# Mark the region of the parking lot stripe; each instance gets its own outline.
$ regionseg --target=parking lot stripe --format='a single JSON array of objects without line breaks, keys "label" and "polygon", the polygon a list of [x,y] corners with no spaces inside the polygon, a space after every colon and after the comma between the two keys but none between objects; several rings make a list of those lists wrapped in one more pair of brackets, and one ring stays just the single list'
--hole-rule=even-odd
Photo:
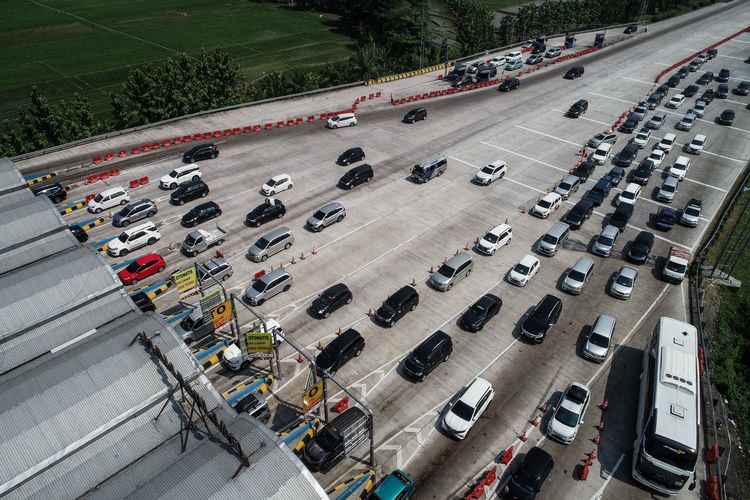
[{"label": "parking lot stripe", "polygon": [[744,60],[744,58],[733,56],[724,55],[720,54],[717,54],[718,57],[731,58],[731,59]]},{"label": "parking lot stripe", "polygon": [[[504,176],[503,180],[519,185],[526,188],[542,194],[546,194],[546,191],[541,190],[508,177],[509,176]],[[449,155],[449,158],[459,162],[476,169],[481,168],[470,163],[455,157]]]},{"label": "parking lot stripe", "polygon": [[[588,121],[602,125],[607,126],[605,127],[611,128],[611,124],[609,123],[604,122],[596,120],[583,116],[578,116],[580,117],[576,119]],[[552,108],[550,108],[551,110],[561,114],[565,115],[566,112],[558,109]]]},{"label": "parking lot stripe", "polygon": [[573,146],[576,148],[580,148],[581,146],[580,144],[564,139],[542,132],[524,126],[518,125],[514,125],[518,128],[550,138]]},{"label": "parking lot stripe", "polygon": [[635,82],[642,83],[646,84],[650,86],[654,84],[654,82],[651,82],[643,80],[633,78],[629,77],[622,77],[622,79],[629,81],[633,81]]},{"label": "parking lot stripe", "polygon": [[602,94],[594,92],[589,92],[589,94],[609,99],[633,105],[638,103],[636,102],[627,100],[615,97]]},{"label": "parking lot stripe", "polygon": [[480,167],[476,165],[470,163],[460,159],[452,156],[448,156],[448,158],[459,162],[471,167],[475,169],[480,169]]},{"label": "parking lot stripe", "polygon": [[693,183],[700,185],[720,191],[726,193],[727,191],[728,190],[724,189],[708,184],[685,177],[684,180],[685,181]]},{"label": "parking lot stripe", "polygon": [[527,156],[495,145],[481,140],[481,143],[490,147],[512,154],[531,161],[535,162],[565,173],[568,173],[569,169],[564,169],[547,163]]}]

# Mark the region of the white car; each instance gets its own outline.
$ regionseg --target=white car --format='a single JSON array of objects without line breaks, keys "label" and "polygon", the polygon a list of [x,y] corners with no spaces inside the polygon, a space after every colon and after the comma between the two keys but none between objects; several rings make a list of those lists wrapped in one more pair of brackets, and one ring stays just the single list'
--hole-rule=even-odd
[{"label": "white car", "polygon": [[352,113],[343,113],[330,118],[327,122],[326,127],[330,129],[334,129],[342,127],[355,126],[358,122],[356,116]]},{"label": "white car", "polygon": [[512,268],[508,275],[508,281],[516,285],[523,287],[533,278],[540,268],[540,260],[533,256],[534,255],[527,254]]},{"label": "white car", "polygon": [[522,59],[522,53],[518,51],[511,51],[505,56],[506,58],[506,62],[517,61],[521,61]]},{"label": "white car", "polygon": [[697,134],[690,143],[686,145],[686,151],[695,154],[700,154],[704,147],[707,140],[706,136],[702,134]]},{"label": "white car", "polygon": [[506,56],[495,56],[490,60],[489,64],[494,67],[500,67],[505,65],[507,61],[507,60]]},{"label": "white car", "polygon": [[564,444],[570,444],[574,441],[590,401],[590,389],[586,386],[575,382],[570,384],[563,394],[562,394],[558,403],[553,409],[554,413],[550,419],[547,430],[548,436]]},{"label": "white car", "polygon": [[616,325],[616,318],[603,314],[598,316],[588,335],[587,341],[583,348],[582,353],[584,357],[599,363],[604,362],[608,356],[610,348],[612,344],[612,339]]},{"label": "white car", "polygon": [[685,177],[690,165],[690,159],[683,156],[679,156],[673,163],[668,172],[670,176],[678,178],[681,182]]},{"label": "white car", "polygon": [[272,196],[279,192],[293,188],[293,184],[291,178],[288,174],[280,174],[269,179],[260,189],[261,194],[268,196]]},{"label": "white car", "polygon": [[87,209],[89,212],[98,214],[105,210],[116,206],[123,205],[123,206],[130,202],[130,196],[124,188],[120,187],[114,187],[103,191],[90,200],[87,205]]},{"label": "white car", "polygon": [[634,205],[639,197],[641,192],[641,185],[634,183],[629,183],[626,187],[624,191],[620,193],[616,200],[617,207],[621,204],[629,204]]},{"label": "white car", "polygon": [[665,107],[676,109],[678,109],[683,103],[686,97],[682,94],[675,94],[665,105]]},{"label": "white car", "polygon": [[589,160],[598,165],[603,165],[609,157],[612,149],[613,144],[607,143],[603,143],[599,145],[591,156]]},{"label": "white car", "polygon": [[442,428],[448,433],[459,439],[464,439],[475,423],[487,408],[494,397],[494,390],[489,382],[481,378],[476,378],[466,389],[458,400],[452,403],[442,420]]},{"label": "white car", "polygon": [[530,213],[544,219],[548,218],[550,214],[560,208],[562,201],[561,195],[556,192],[550,192],[540,199],[530,211]]},{"label": "white car", "polygon": [[633,143],[637,144],[640,149],[644,148],[650,139],[652,134],[652,130],[644,127],[637,134],[633,139]]},{"label": "white car", "polygon": [[692,109],[694,114],[699,118],[702,118],[704,115],[706,110],[707,104],[706,102],[700,99],[695,102],[695,103]]},{"label": "white car", "polygon": [[153,222],[146,223],[132,227],[124,231],[114,239],[107,243],[107,253],[111,256],[115,257],[127,255],[130,252],[147,245],[152,245],[162,238]]},{"label": "white car", "polygon": [[666,153],[662,149],[656,148],[651,152],[648,158],[650,160],[654,163],[654,167],[657,168],[661,165],[666,155]]},{"label": "white car", "polygon": [[662,150],[666,153],[670,153],[676,141],[676,135],[672,133],[667,133],[659,142],[656,147]]},{"label": "white car", "polygon": [[477,184],[484,185],[488,185],[494,181],[503,178],[507,170],[506,162],[502,160],[497,160],[484,167],[475,174],[474,180]]},{"label": "white car", "polygon": [[175,168],[168,174],[160,178],[160,187],[164,189],[175,189],[179,186],[194,181],[196,181],[202,177],[202,174],[198,166],[193,164],[189,164]]},{"label": "white car", "polygon": [[512,227],[508,224],[500,224],[487,232],[478,242],[476,246],[476,250],[481,253],[488,255],[493,255],[501,247],[510,243],[512,239]]}]

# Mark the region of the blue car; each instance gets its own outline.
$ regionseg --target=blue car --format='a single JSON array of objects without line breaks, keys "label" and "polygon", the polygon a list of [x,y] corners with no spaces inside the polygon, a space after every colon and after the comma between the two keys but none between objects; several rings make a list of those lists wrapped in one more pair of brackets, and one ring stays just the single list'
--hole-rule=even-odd
[{"label": "blue car", "polygon": [[392,473],[388,475],[382,483],[375,490],[370,498],[374,500],[387,500],[406,499],[414,492],[415,488],[413,479],[403,471],[399,469],[395,469]]},{"label": "blue car", "polygon": [[669,231],[674,227],[678,220],[678,212],[675,210],[665,208],[661,208],[658,212],[655,218],[654,224],[656,228],[665,231]]},{"label": "blue car", "polygon": [[601,205],[608,196],[610,192],[612,185],[611,179],[607,176],[605,176],[598,180],[597,182],[587,194],[586,197],[592,201],[596,207]]}]

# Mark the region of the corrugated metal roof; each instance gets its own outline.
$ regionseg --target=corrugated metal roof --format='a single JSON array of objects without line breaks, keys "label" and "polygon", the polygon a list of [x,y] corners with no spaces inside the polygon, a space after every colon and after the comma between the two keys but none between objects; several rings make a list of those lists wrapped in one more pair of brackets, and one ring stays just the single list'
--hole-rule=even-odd
[{"label": "corrugated metal roof", "polygon": [[[4,273],[65,250],[79,246],[77,240],[67,228],[66,223],[47,197],[2,196],[5,202],[0,210],[0,234],[4,235],[0,240],[0,274]],[[7,198],[14,198],[13,202],[8,202]]]},{"label": "corrugated metal roof", "polygon": [[7,158],[0,158],[0,196],[26,187],[26,182],[24,178],[20,173],[11,160]]}]

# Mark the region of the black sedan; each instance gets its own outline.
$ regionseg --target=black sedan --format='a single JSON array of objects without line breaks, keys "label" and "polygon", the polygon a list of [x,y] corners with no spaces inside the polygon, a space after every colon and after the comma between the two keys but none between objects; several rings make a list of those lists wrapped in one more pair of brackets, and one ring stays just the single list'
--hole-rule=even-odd
[{"label": "black sedan", "polygon": [[47,196],[53,203],[60,203],[66,199],[67,195],[66,189],[61,183],[56,183],[32,188],[33,194],[38,196],[41,195]]},{"label": "black sedan", "polygon": [[481,331],[485,324],[500,311],[503,302],[500,298],[492,294],[486,294],[470,307],[462,316],[459,323],[462,329],[472,332]]},{"label": "black sedan", "polygon": [[717,119],[717,123],[723,125],[731,126],[735,118],[735,112],[730,109],[725,109]]},{"label": "black sedan", "polygon": [[567,112],[566,116],[574,118],[578,118],[581,115],[585,113],[588,107],[588,103],[585,99],[581,99],[572,105]]},{"label": "black sedan", "polygon": [[87,233],[81,226],[77,224],[69,225],[69,229],[80,243],[84,243],[88,241],[89,237]]},{"label": "black sedan", "polygon": [[679,74],[675,74],[670,77],[667,82],[667,86],[671,88],[675,87],[680,83],[681,79],[680,75]]},{"label": "black sedan", "polygon": [[352,163],[366,159],[365,158],[365,153],[361,147],[354,147],[345,151],[339,156],[337,160],[337,164],[344,166],[348,166]]},{"label": "black sedan", "polygon": [[208,220],[219,217],[222,213],[221,209],[214,201],[201,204],[193,208],[182,217],[181,224],[186,227],[194,227]]},{"label": "black sedan", "polygon": [[634,129],[638,126],[638,120],[635,116],[631,116],[624,122],[619,126],[619,131],[625,133],[633,133]]},{"label": "black sedan", "polygon": [[345,284],[341,283],[332,286],[321,293],[310,305],[310,313],[316,317],[328,318],[330,314],[343,306],[351,303],[353,297],[352,293]]},{"label": "black sedan", "polygon": [[209,144],[204,144],[196,146],[183,154],[183,162],[188,163],[192,163],[196,161],[208,159],[215,159],[219,154],[219,149],[217,145],[211,143]]},{"label": "black sedan", "polygon": [[411,110],[407,112],[403,119],[403,123],[414,123],[418,121],[426,119],[427,115],[427,109],[419,107],[421,108],[416,108]]},{"label": "black sedan", "polygon": [[508,92],[515,89],[519,88],[520,84],[520,80],[515,77],[511,77],[513,78],[506,79],[499,85],[498,90],[502,92]]},{"label": "black sedan", "polygon": [[699,88],[698,86],[694,84],[689,84],[681,93],[687,97],[692,97],[698,92]]},{"label": "black sedan", "polygon": [[618,205],[614,213],[610,216],[609,223],[610,224],[618,228],[620,232],[624,231],[627,225],[629,220],[633,213],[634,205],[627,203],[622,203]]},{"label": "black sedan", "polygon": [[652,233],[645,231],[641,231],[631,243],[629,244],[627,254],[627,259],[632,262],[638,264],[642,264],[646,262],[653,246],[655,237]]},{"label": "black sedan", "polygon": [[286,211],[284,204],[279,200],[276,199],[272,201],[269,197],[266,202],[258,206],[249,213],[247,215],[245,221],[246,226],[258,227],[264,223],[274,219],[280,219],[285,215]]}]

